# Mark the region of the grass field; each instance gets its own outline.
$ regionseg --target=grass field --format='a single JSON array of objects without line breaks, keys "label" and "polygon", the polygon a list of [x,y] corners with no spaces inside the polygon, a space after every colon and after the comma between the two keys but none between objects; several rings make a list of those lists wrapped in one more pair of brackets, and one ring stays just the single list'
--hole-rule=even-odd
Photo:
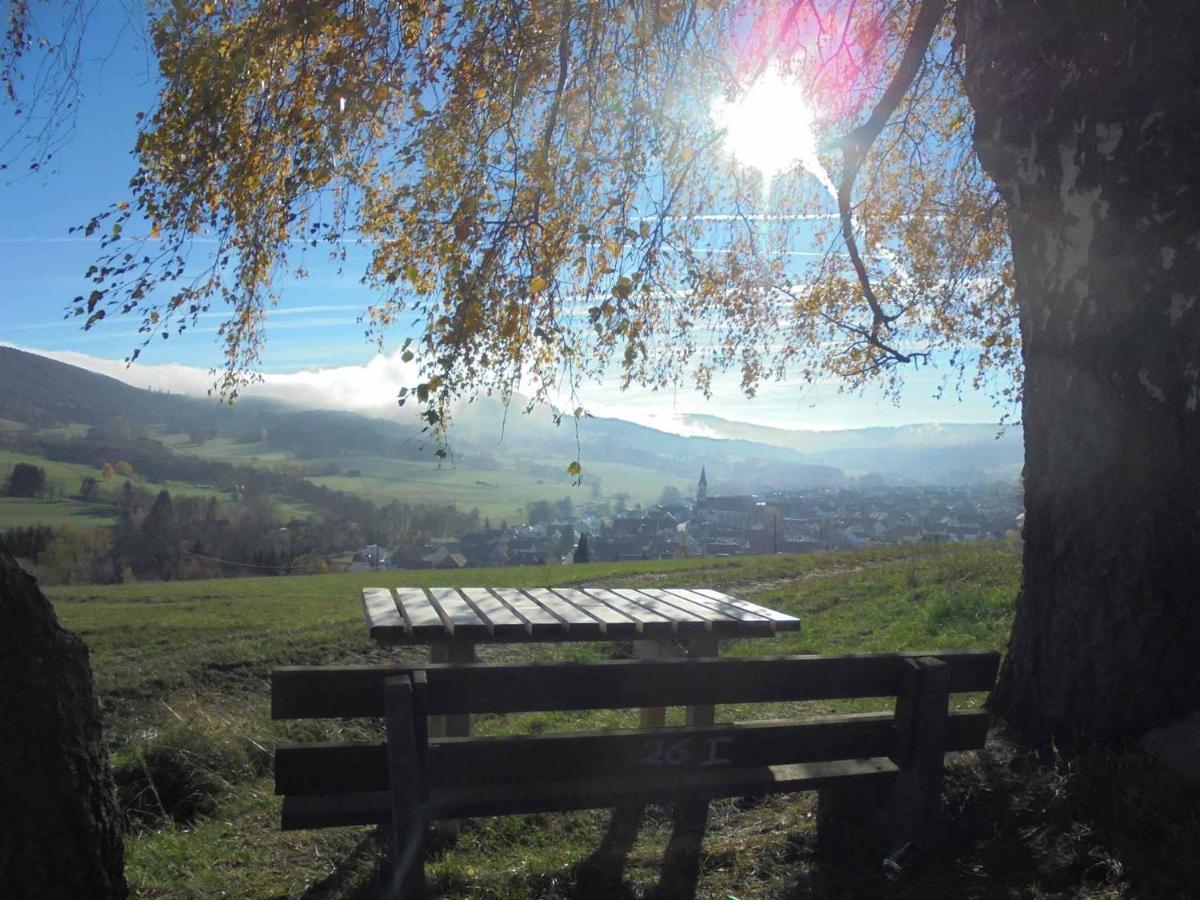
[{"label": "grass field", "polygon": [[[101,480],[102,469],[82,464],[61,462],[26,453],[0,449],[0,486],[6,482],[8,472],[18,463],[28,463],[46,470],[47,482],[62,499],[20,498],[0,496],[0,529],[37,525],[56,527],[64,524],[105,526],[116,524],[117,518],[116,501],[126,478],[116,474],[107,484]],[[157,482],[135,477],[130,479],[136,487],[155,493],[165,488],[174,497],[216,497],[227,502],[230,496],[213,489],[173,480]],[[277,498],[277,506],[282,519],[304,519],[312,516],[312,509],[303,503]],[[98,480],[102,502],[86,502],[70,499],[70,495],[78,493],[85,476]]]},{"label": "grass field", "polygon": [[[722,655],[1003,647],[1019,580],[1019,548],[1002,543],[801,556],[255,579],[50,589],[62,623],[83,635],[91,653],[123,794],[139,818],[126,843],[128,873],[137,895],[151,897],[361,897],[382,857],[373,828],[281,833],[269,775],[271,746],[290,739],[352,739],[374,733],[371,723],[272,723],[268,714],[269,671],[274,665],[382,660],[423,651],[383,651],[366,637],[357,592],[367,584],[524,586],[586,584],[713,586],[798,615],[804,624],[798,632],[722,645]],[[1199,835],[1194,794],[1152,786],[1141,758],[1111,753],[1074,761],[1036,759],[1001,742],[950,767],[947,785],[948,837],[897,893],[883,887],[874,860],[856,866],[824,860],[815,849],[813,794],[714,803],[704,843],[698,896],[709,898],[914,896],[919,897],[1095,897],[1184,896],[1196,873],[1191,851]],[[602,879],[583,863],[599,844],[607,819],[604,811],[486,819],[466,824],[456,841],[436,845],[428,862],[433,896],[462,898],[651,897],[669,831],[667,814],[651,809],[619,882]],[[477,717],[476,733],[499,734],[632,724],[634,711]],[[480,647],[482,659],[597,658],[629,652],[619,643]],[[797,704],[718,709],[718,721],[869,707],[871,700],[852,704]],[[148,803],[138,778],[162,768],[188,773],[192,805],[177,806],[165,787]]]},{"label": "grass field", "polygon": [[47,484],[63,495],[63,499],[23,498],[0,496],[0,529],[38,525],[57,527],[63,524],[107,526],[116,523],[115,509],[108,503],[85,503],[67,498],[78,492],[83,478],[92,477],[99,481],[101,477],[100,469],[85,465],[53,461],[34,455],[0,449],[0,490],[7,481],[8,474],[17,463],[26,463],[42,467],[46,472]]},{"label": "grass field", "polygon": [[[515,525],[524,520],[527,504],[540,500],[555,501],[567,495],[581,509],[591,498],[586,482],[582,489],[573,486],[564,461],[554,469],[554,474],[531,472],[518,467],[481,469],[463,465],[439,467],[429,462],[385,459],[374,457],[347,457],[337,461],[343,470],[359,470],[362,476],[337,475],[309,478],[315,483],[379,501],[394,500],[456,505],[461,510],[478,509],[482,517],[490,517],[496,526],[504,519]],[[602,498],[625,492],[631,503],[652,504],[667,484],[683,490],[691,486],[690,478],[671,477],[659,472],[616,463],[589,463],[587,476],[600,479]]]},{"label": "grass field", "polygon": [[[496,525],[507,519],[512,525],[524,520],[527,504],[540,500],[554,501],[568,495],[579,508],[592,498],[588,480],[581,488],[575,487],[565,469],[569,460],[555,457],[533,460],[528,464],[504,464],[498,468],[474,466],[467,462],[437,464],[435,460],[416,460],[364,455],[294,459],[281,452],[269,452],[260,444],[247,444],[221,438],[194,445],[186,435],[159,435],[159,439],[175,452],[268,468],[290,461],[316,466],[334,464],[343,474],[310,477],[311,482],[382,503],[394,501],[456,506],[465,511],[475,508]],[[584,478],[598,481],[601,499],[614,499],[618,493],[627,494],[629,503],[653,504],[667,484],[686,492],[693,487],[699,472],[670,474],[612,461],[588,461]],[[360,475],[346,475],[353,470]]]},{"label": "grass field", "polygon": [[[568,460],[555,458],[493,468],[459,464],[358,455],[297,460],[285,453],[268,451],[263,445],[218,438],[195,445],[187,435],[162,433],[154,436],[173,452],[268,469],[296,463],[315,467],[333,464],[344,474],[309,477],[313,483],[353,494],[380,504],[392,501],[456,506],[461,510],[478,509],[481,517],[491,519],[493,526],[523,522],[528,504],[539,500],[556,501],[568,495],[580,510],[592,499],[591,480],[577,488],[565,471]],[[52,461],[30,454],[0,450],[0,478],[19,461],[44,467],[48,481],[65,499],[32,504],[0,496],[0,529],[33,524],[112,524],[116,515],[100,516],[94,504],[82,504],[65,498],[78,492],[83,477],[101,478],[98,467]],[[627,496],[629,504],[653,504],[665,486],[671,485],[686,493],[699,473],[669,474],[617,462],[596,460],[588,463],[586,477],[600,485],[599,498],[613,500],[621,493]],[[175,481],[151,482],[134,478],[136,485],[154,491],[165,488],[174,496],[212,496],[213,489]],[[284,519],[311,517],[313,510],[304,504],[275,498]],[[114,499],[125,479],[119,475],[100,489]],[[63,426],[66,431],[83,426]]]}]

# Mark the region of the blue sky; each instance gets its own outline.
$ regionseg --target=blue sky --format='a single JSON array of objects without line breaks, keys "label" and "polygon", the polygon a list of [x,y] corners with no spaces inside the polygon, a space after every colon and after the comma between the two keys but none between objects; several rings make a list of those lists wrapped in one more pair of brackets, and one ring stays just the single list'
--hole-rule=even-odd
[{"label": "blue sky", "polygon": [[[82,274],[97,257],[98,242],[70,235],[67,230],[128,196],[127,184],[134,171],[135,114],[152,106],[155,92],[153,60],[124,23],[117,4],[101,3],[82,81],[84,97],[71,140],[43,172],[14,177],[11,169],[0,176],[0,342],[28,349],[70,355],[70,360],[138,383],[179,390],[196,390],[197,375],[222,364],[221,348],[215,336],[221,312],[210,313],[198,330],[151,343],[139,356],[146,366],[129,372],[116,364],[140,344],[136,319],[109,318],[88,333],[63,318],[73,297],[91,291]],[[749,402],[737,391],[737,374],[717,381],[713,401],[683,390],[666,394],[632,391],[621,394],[612,378],[585,390],[582,398],[589,409],[671,429],[678,414],[701,412],[783,428],[839,428],[931,422],[995,422],[1002,414],[982,395],[967,390],[963,398],[934,399],[943,373],[930,369],[912,374],[899,406],[871,392],[861,396],[840,394],[833,382],[802,388],[788,383],[767,385]],[[381,393],[381,371],[403,380],[403,367],[370,365],[376,351],[357,320],[374,298],[358,281],[367,253],[352,250],[343,274],[314,253],[305,263],[312,277],[283,283],[280,306],[270,313],[262,369],[277,384],[304,370],[336,370],[341,391],[330,395],[349,405],[374,408]],[[387,334],[385,353],[393,353],[404,334]],[[291,379],[293,383],[313,384],[310,374]],[[362,391],[351,388],[357,372]],[[0,115],[11,116],[10,109],[0,106]],[[180,366],[194,371],[182,377]],[[355,396],[371,398],[356,405]]]}]

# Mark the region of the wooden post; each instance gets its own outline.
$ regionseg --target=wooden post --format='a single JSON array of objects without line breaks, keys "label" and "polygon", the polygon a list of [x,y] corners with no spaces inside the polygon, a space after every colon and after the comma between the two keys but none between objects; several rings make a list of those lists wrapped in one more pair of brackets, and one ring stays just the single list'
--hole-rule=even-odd
[{"label": "wooden post", "polygon": [[[471,663],[476,662],[475,643],[470,641],[458,641],[440,642],[430,644],[430,658],[432,663],[447,663],[458,664]],[[470,714],[455,714],[445,716],[439,715],[429,717],[429,737],[466,737],[470,735]]]},{"label": "wooden post", "polygon": [[418,765],[420,795],[422,802],[427,802],[429,798],[428,769],[429,735],[428,696],[428,685],[426,671],[416,670],[411,673],[413,700],[413,733]]},{"label": "wooden post", "polygon": [[[634,640],[633,645],[634,656],[638,659],[664,659],[677,658],[680,654],[676,647],[667,641],[649,640]],[[639,719],[639,728],[656,728],[665,727],[666,721],[666,707],[649,707],[640,710]]]},{"label": "wooden post", "polygon": [[[702,797],[681,797],[675,806],[671,838],[664,853],[659,889],[659,895],[665,898],[672,897],[687,898],[694,897],[699,876],[699,857],[707,822],[708,798]],[[687,642],[686,650],[688,658],[714,657],[718,655],[718,641],[711,633],[693,637]],[[686,707],[686,725],[712,726],[715,721],[715,705]],[[690,760],[691,765],[696,765],[698,760]]]},{"label": "wooden post", "polygon": [[[466,664],[476,662],[475,643],[470,641],[433,642],[430,647],[431,662],[439,663]],[[446,737],[469,737],[471,729],[469,713],[428,716],[428,734],[429,738]],[[435,824],[435,831],[442,840],[454,839],[460,831],[460,819],[442,819]]]},{"label": "wooden post", "polygon": [[412,679],[406,675],[387,678],[384,685],[385,714],[392,817],[391,868],[387,896],[411,900],[420,900],[425,896],[423,863],[424,853],[424,818],[421,799],[420,761],[416,744]]},{"label": "wooden post", "polygon": [[902,677],[895,710],[897,738],[896,762],[901,770],[892,791],[887,810],[888,835],[893,851],[907,843],[920,844],[928,839],[940,815],[944,759],[949,723],[948,703],[950,668],[944,661],[930,657],[904,660]]},{"label": "wooden post", "polygon": [[[714,635],[708,633],[689,638],[686,648],[687,658],[714,657],[718,656],[718,641]],[[714,725],[715,721],[715,705],[688,707],[686,711],[686,724],[700,726]]]}]

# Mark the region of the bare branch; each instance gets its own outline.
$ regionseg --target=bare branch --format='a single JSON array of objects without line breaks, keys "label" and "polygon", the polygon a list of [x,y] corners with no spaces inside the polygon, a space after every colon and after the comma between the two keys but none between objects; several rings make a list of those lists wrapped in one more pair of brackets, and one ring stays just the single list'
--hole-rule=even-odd
[{"label": "bare branch", "polygon": [[896,361],[906,363],[912,361],[918,355],[901,353],[885,344],[880,336],[880,331],[896,320],[901,313],[889,315],[885,312],[872,286],[854,234],[852,198],[854,183],[868,152],[898,107],[919,73],[923,59],[946,9],[946,0],[922,0],[898,68],[867,121],[849,133],[842,141],[844,166],[838,192],[838,201],[842,233],[853,266],[872,314],[872,325],[868,342]]}]

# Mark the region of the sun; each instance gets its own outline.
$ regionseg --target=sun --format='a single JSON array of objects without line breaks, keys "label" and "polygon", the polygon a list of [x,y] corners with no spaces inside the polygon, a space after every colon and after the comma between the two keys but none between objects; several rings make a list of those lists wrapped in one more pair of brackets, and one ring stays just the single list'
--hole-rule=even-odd
[{"label": "sun", "polygon": [[725,132],[724,142],[727,149],[741,164],[758,169],[767,185],[775,177],[790,170],[798,163],[823,181],[828,177],[818,159],[816,138],[813,129],[813,112],[799,83],[784,79],[774,66],[769,66],[735,103],[719,97],[712,104],[711,115],[715,124]]}]

